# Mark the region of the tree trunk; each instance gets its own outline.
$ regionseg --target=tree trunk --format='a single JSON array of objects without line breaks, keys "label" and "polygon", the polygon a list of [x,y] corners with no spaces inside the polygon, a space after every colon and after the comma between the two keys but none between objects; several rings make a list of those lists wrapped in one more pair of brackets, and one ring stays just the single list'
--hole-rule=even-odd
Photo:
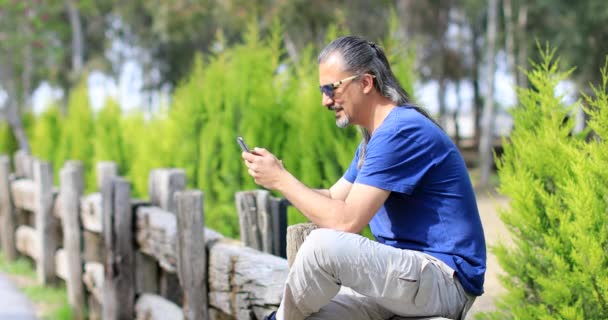
[{"label": "tree trunk", "polygon": [[[527,68],[527,57],[528,45],[525,33],[527,24],[527,19],[528,7],[525,1],[521,1],[518,13],[517,33],[518,37],[517,41],[518,43],[517,64],[519,68]],[[526,88],[528,83],[526,75],[522,72],[518,72],[517,82],[517,86],[521,88]]]},{"label": "tree trunk", "polygon": [[480,122],[483,102],[480,92],[479,75],[479,66],[481,62],[480,54],[480,49],[478,44],[480,36],[480,32],[476,22],[473,22],[472,29],[472,37],[471,41],[472,51],[472,77],[474,96],[474,144],[478,146],[479,144],[481,132],[481,126]]},{"label": "tree trunk", "polygon": [[516,54],[514,44],[514,26],[512,14],[512,9],[511,0],[503,0],[503,8],[505,23],[505,39],[507,63],[508,73],[512,74],[515,83],[517,83],[517,77],[518,71],[516,67]]},{"label": "tree trunk", "polygon": [[79,12],[77,7],[73,0],[65,0],[65,6],[69,17],[71,30],[72,34],[72,70],[71,77],[73,81],[77,81],[81,74],[83,67],[85,45],[81,21]]},{"label": "tree trunk", "polygon": [[442,128],[446,128],[447,120],[446,122],[447,116],[446,117],[447,112],[446,97],[447,80],[444,73],[442,72],[438,81],[438,89],[437,96],[438,100],[439,108],[438,122]]},{"label": "tree trunk", "polygon": [[461,140],[460,135],[460,128],[458,120],[460,108],[463,104],[462,100],[461,87],[461,80],[457,80],[455,83],[456,87],[457,103],[452,115],[454,124],[454,141],[457,147],[460,149],[460,144]]},{"label": "tree trunk", "polygon": [[29,153],[30,149],[29,143],[24,129],[22,123],[18,106],[15,87],[15,80],[12,68],[12,59],[8,56],[4,56],[8,58],[4,60],[5,64],[0,64],[0,83],[4,89],[7,95],[6,110],[6,114],[7,120],[19,145],[19,149]]},{"label": "tree trunk", "polygon": [[411,13],[413,8],[412,0],[395,0],[395,6],[400,22],[401,33],[403,37],[404,42],[409,42],[412,38],[412,30],[408,27],[408,23],[412,17]]},{"label": "tree trunk", "polygon": [[32,78],[33,70],[33,59],[32,40],[33,40],[31,27],[29,18],[23,22],[22,27],[23,32],[26,40],[24,46],[25,44],[23,59],[24,59],[23,66],[21,82],[22,87],[21,94],[19,101],[24,109],[24,110],[31,109]]},{"label": "tree trunk", "polygon": [[297,64],[299,60],[299,54],[296,45],[286,29],[283,33],[283,39],[287,53],[291,60],[294,64]]},{"label": "tree trunk", "polygon": [[492,145],[494,109],[493,97],[495,65],[496,40],[498,8],[498,0],[490,0],[489,4],[488,13],[487,44],[487,59],[486,57],[487,69],[486,79],[487,88],[482,121],[482,133],[479,147],[480,161],[480,174],[479,187],[484,188],[489,186],[489,180],[493,166]]}]

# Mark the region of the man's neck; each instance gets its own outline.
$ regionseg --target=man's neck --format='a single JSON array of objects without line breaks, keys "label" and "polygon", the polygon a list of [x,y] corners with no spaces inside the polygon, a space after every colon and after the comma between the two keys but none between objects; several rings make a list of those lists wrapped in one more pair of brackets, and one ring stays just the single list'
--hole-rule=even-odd
[{"label": "man's neck", "polygon": [[394,102],[382,96],[375,99],[371,105],[371,108],[369,109],[369,113],[366,118],[368,121],[362,125],[365,128],[372,134],[383,122],[392,110],[396,105]]}]

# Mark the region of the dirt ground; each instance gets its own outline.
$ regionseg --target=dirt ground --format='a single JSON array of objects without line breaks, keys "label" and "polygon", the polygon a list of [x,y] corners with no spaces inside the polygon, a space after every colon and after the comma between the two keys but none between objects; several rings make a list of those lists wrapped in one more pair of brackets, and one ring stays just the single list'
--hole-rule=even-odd
[{"label": "dirt ground", "polygon": [[478,206],[483,226],[488,250],[487,255],[487,268],[484,287],[485,292],[482,296],[477,298],[466,319],[474,319],[475,313],[494,310],[494,302],[501,294],[505,293],[505,289],[501,285],[498,279],[498,275],[502,273],[501,269],[496,258],[492,252],[491,247],[496,244],[500,240],[509,244],[509,234],[507,229],[500,219],[498,213],[498,209],[508,205],[508,199],[495,195],[482,194],[477,196]]}]

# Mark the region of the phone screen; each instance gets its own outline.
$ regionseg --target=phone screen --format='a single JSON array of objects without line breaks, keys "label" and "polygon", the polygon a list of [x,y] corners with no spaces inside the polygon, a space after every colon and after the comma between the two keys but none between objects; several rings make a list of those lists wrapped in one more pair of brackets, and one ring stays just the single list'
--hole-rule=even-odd
[{"label": "phone screen", "polygon": [[249,148],[245,142],[244,142],[243,138],[239,136],[239,137],[236,138],[237,142],[243,151],[247,152],[251,152]]}]

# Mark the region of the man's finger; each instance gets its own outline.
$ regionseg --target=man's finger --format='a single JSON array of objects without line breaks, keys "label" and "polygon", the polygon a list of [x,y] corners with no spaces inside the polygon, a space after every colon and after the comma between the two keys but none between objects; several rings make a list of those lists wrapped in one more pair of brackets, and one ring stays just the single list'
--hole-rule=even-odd
[{"label": "man's finger", "polygon": [[255,153],[262,156],[268,155],[270,153],[264,148],[260,148],[256,147],[253,149],[254,153]]}]

